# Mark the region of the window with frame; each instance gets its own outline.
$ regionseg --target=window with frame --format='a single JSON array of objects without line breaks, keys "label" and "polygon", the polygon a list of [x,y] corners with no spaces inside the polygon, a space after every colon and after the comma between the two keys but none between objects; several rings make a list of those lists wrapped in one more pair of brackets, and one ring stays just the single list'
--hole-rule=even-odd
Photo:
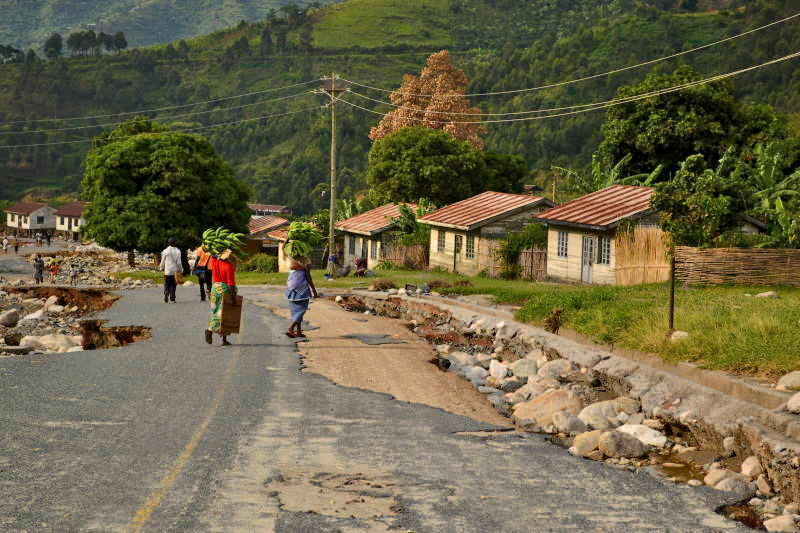
[{"label": "window with frame", "polygon": [[377,259],[377,241],[375,240],[371,240],[370,243],[370,258],[374,260]]},{"label": "window with frame", "polygon": [[559,231],[558,234],[557,255],[561,258],[568,258],[568,231]]},{"label": "window with frame", "polygon": [[446,232],[442,229],[438,230],[437,249],[438,252],[444,252],[445,248],[445,244]]},{"label": "window with frame", "polygon": [[351,235],[347,237],[349,238],[348,250],[349,254],[349,255],[353,256],[355,255],[356,241],[355,237]]},{"label": "window with frame", "polygon": [[474,234],[468,233],[466,237],[466,249],[465,254],[467,259],[474,259],[475,255],[474,244]]},{"label": "window with frame", "polygon": [[361,254],[360,254],[363,259],[367,259],[368,247],[368,240],[366,237],[362,237],[361,242],[361,251],[360,249]]},{"label": "window with frame", "polygon": [[63,217],[60,217],[60,225],[65,225],[65,217],[61,216]]},{"label": "window with frame", "polygon": [[44,216],[37,216],[37,220],[36,223],[39,224],[44,224]]},{"label": "window with frame", "polygon": [[598,237],[597,258],[597,264],[602,264],[609,265],[610,261],[611,241],[609,237],[603,236]]}]

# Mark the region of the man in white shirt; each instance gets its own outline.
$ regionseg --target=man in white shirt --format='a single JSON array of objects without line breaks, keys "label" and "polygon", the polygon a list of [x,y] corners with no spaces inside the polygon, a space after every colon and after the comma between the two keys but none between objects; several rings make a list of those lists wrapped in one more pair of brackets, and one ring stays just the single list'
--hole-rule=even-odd
[{"label": "man in white shirt", "polygon": [[181,252],[175,245],[175,238],[169,238],[168,247],[162,251],[161,256],[160,270],[164,271],[164,302],[172,301],[174,303],[176,300],[176,288],[177,284],[175,275],[177,271],[182,271]]}]

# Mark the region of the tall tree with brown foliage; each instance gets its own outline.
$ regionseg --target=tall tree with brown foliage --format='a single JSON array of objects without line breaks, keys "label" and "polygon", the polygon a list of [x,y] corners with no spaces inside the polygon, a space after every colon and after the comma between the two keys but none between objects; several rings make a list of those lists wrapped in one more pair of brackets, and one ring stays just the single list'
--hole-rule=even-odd
[{"label": "tall tree with brown foliage", "polygon": [[[390,101],[399,107],[390,112],[370,131],[369,138],[374,141],[382,138],[402,128],[417,126],[443,130],[481,150],[486,146],[481,136],[486,132],[486,127],[480,124],[480,108],[471,107],[468,98],[464,96],[469,80],[463,71],[454,67],[447,49],[430,55],[419,77],[409,74],[405,75],[401,87],[390,94]],[[455,113],[468,113],[467,115]]]}]

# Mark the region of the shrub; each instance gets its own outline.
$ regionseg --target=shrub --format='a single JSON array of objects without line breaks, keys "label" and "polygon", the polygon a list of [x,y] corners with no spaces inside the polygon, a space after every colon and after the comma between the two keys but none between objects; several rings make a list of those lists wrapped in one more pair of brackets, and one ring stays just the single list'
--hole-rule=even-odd
[{"label": "shrub", "polygon": [[529,248],[546,248],[547,242],[547,230],[542,224],[536,223],[530,223],[521,232],[515,233],[510,233],[507,238],[502,243],[496,254],[503,264],[503,270],[500,277],[504,279],[513,279],[517,277],[520,271],[519,258],[522,251]]},{"label": "shrub", "polygon": [[272,255],[261,253],[254,255],[240,265],[239,270],[246,272],[269,273],[278,272],[278,258]]},{"label": "shrub", "polygon": [[447,288],[452,286],[450,283],[444,280],[439,279],[435,279],[430,281],[426,284],[432,289],[443,288]]},{"label": "shrub", "polygon": [[396,268],[396,265],[390,261],[386,260],[382,260],[379,264],[375,266],[375,270],[392,270]]}]

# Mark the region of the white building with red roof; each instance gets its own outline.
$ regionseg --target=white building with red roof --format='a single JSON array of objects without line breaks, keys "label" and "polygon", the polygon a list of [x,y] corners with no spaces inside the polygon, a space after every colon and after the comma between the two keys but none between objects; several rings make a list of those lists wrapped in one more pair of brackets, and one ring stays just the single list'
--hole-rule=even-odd
[{"label": "white building with red roof", "polygon": [[658,214],[649,206],[654,189],[650,187],[617,184],[570,201],[541,213],[536,218],[541,222],[548,224],[548,241],[547,274],[552,277],[586,283],[615,284],[615,236],[617,228],[623,220],[630,220],[639,225],[658,226]]},{"label": "white building with red roof", "polygon": [[55,229],[68,239],[79,240],[86,223],[84,216],[85,208],[89,205],[88,202],[72,202],[61,206],[55,211],[56,223]]},{"label": "white building with red roof", "polygon": [[[401,216],[398,203],[390,203],[336,223],[334,228],[344,236],[344,265],[354,265],[356,259],[360,257],[367,260],[367,268],[374,268],[381,260],[383,248],[388,243],[387,232],[395,228],[395,220]],[[412,210],[416,210],[417,206],[407,202],[405,205]]]},{"label": "white building with red roof", "polygon": [[39,202],[20,202],[5,209],[7,232],[18,235],[28,236],[40,231],[44,233],[54,231],[56,226],[55,209],[47,204]]},{"label": "white building with red roof", "polygon": [[476,275],[486,266],[481,260],[480,247],[488,242],[504,238],[511,232],[519,231],[534,220],[536,214],[554,205],[550,200],[537,196],[487,191],[439,209],[420,218],[419,222],[432,226],[430,249],[430,266],[469,275]]}]

